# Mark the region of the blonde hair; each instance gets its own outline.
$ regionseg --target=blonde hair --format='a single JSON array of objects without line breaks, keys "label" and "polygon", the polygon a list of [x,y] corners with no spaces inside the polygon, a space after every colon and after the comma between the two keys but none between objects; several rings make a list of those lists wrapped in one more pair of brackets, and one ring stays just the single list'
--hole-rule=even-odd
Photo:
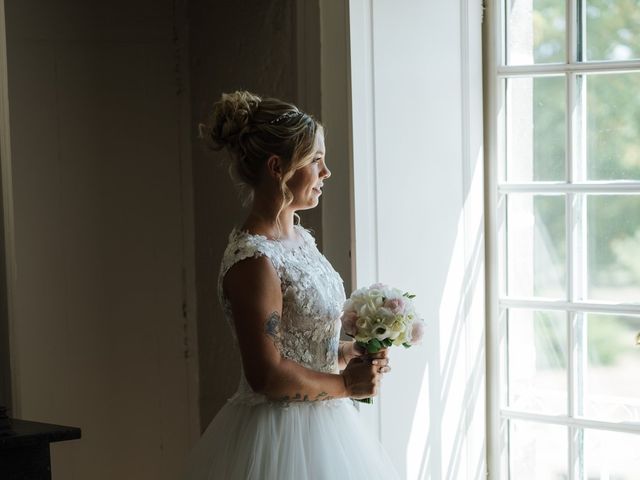
[{"label": "blonde hair", "polygon": [[280,227],[278,218],[283,209],[292,203],[293,196],[286,183],[294,174],[296,170],[311,163],[315,147],[316,135],[324,130],[322,124],[312,116],[301,111],[294,105],[275,98],[262,97],[247,91],[236,91],[232,93],[223,93],[220,99],[214,104],[208,122],[199,125],[200,137],[206,141],[210,148],[217,151],[226,148],[231,155],[229,173],[239,189],[243,205],[247,205],[253,201],[255,189],[259,184],[267,159],[276,154],[281,159],[282,175],[279,183],[283,201],[275,221],[280,232]]}]

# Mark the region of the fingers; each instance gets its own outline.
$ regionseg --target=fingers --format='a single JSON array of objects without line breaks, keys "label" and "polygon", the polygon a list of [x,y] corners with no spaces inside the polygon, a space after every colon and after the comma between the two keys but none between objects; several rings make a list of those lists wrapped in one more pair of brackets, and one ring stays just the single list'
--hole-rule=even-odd
[{"label": "fingers", "polygon": [[385,358],[376,358],[378,359],[373,359],[371,362],[372,365],[377,365],[381,366],[386,365],[389,363],[389,359]]},{"label": "fingers", "polygon": [[371,362],[372,367],[375,367],[378,372],[382,373],[386,373],[392,369],[389,365],[389,359],[385,358],[380,358],[378,359],[373,359]]},{"label": "fingers", "polygon": [[383,374],[391,370],[387,359],[377,358],[379,359],[366,359],[369,361],[361,360],[357,361],[354,359],[350,362],[344,374],[347,378],[348,389],[354,398],[360,397],[365,398],[377,395],[380,387]]},{"label": "fingers", "polygon": [[374,353],[367,355],[371,358],[386,358],[388,357],[388,353],[387,349],[383,349],[375,353]]},{"label": "fingers", "polygon": [[374,365],[370,368],[377,374],[383,374],[389,372],[391,369],[391,367],[387,365],[377,366],[379,365]]},{"label": "fingers", "polygon": [[372,367],[374,374],[380,376],[385,373],[387,373],[392,370],[390,366],[383,366],[381,367],[375,366],[373,367]]},{"label": "fingers", "polygon": [[380,358],[376,359],[372,359],[372,366],[376,368],[377,372],[381,373],[379,374],[387,373],[391,371],[391,367],[389,365],[389,359],[385,358]]}]

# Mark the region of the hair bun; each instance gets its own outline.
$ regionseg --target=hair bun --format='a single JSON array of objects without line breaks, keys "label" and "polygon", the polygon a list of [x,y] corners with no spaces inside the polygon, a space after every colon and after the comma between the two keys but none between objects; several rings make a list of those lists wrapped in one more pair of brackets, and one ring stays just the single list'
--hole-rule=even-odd
[{"label": "hair bun", "polygon": [[239,147],[239,136],[246,129],[250,122],[253,115],[262,101],[261,97],[247,91],[236,91],[232,93],[223,93],[220,100],[214,104],[210,120],[206,125],[200,125],[200,135],[210,142],[212,147],[217,150],[227,147],[236,152]]}]

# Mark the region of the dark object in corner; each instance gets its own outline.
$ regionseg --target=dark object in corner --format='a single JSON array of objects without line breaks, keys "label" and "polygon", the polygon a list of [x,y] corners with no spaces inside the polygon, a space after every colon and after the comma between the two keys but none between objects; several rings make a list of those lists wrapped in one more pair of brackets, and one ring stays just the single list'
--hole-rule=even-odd
[{"label": "dark object in corner", "polygon": [[11,424],[10,418],[8,417],[7,412],[7,408],[4,406],[0,406],[0,432],[10,428]]},{"label": "dark object in corner", "polygon": [[0,479],[5,480],[51,480],[51,475],[49,443],[54,442],[81,438],[80,428],[34,422],[9,418],[6,414],[6,408],[0,406]]}]

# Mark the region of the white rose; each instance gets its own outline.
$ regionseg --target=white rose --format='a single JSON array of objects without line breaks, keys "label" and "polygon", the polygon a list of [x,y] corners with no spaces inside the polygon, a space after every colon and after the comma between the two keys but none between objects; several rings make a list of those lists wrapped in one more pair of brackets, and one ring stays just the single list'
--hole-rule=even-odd
[{"label": "white rose", "polygon": [[356,325],[359,330],[368,330],[371,322],[370,321],[367,317],[358,317],[356,321]]},{"label": "white rose", "polygon": [[382,323],[378,323],[373,326],[373,332],[372,332],[375,337],[376,338],[381,341],[389,337],[391,333],[390,329],[384,324]]},{"label": "white rose", "polygon": [[396,317],[395,317],[394,321],[391,323],[390,327],[392,331],[397,332],[402,332],[407,330],[406,324]]}]

